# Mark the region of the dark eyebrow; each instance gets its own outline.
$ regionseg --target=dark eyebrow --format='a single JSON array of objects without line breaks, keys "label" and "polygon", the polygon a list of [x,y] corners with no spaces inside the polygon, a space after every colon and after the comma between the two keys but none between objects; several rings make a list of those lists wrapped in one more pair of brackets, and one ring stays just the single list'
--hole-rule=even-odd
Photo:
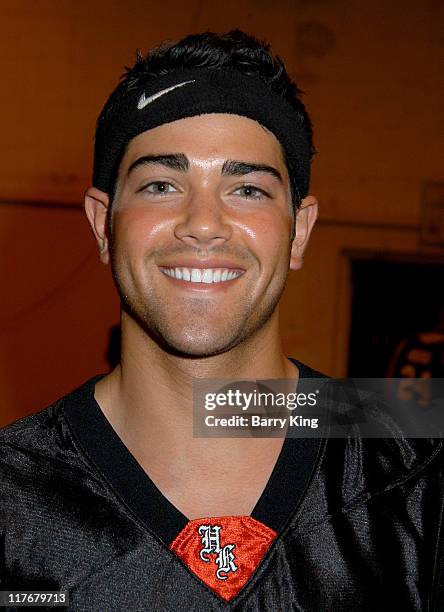
[{"label": "dark eyebrow", "polygon": [[240,176],[255,172],[263,172],[270,174],[282,182],[282,177],[279,171],[275,168],[271,166],[262,164],[249,163],[233,160],[227,160],[223,163],[221,174],[224,175]]},{"label": "dark eyebrow", "polygon": [[150,155],[142,156],[135,160],[130,166],[127,173],[127,176],[138,167],[145,165],[162,165],[168,168],[184,172],[189,169],[189,162],[186,156],[180,153],[176,154],[172,154]]}]

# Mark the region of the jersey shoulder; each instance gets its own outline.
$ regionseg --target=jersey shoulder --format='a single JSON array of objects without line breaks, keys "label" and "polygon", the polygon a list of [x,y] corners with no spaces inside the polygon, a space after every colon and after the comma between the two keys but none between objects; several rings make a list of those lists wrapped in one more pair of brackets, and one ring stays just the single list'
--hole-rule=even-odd
[{"label": "jersey shoulder", "polygon": [[60,398],[50,405],[31,415],[22,418],[0,429],[0,483],[11,482],[20,474],[34,474],[38,480],[40,468],[46,469],[51,465],[55,470],[55,467],[73,469],[91,472],[91,466],[79,450],[75,442],[64,414],[65,403],[70,394]]},{"label": "jersey shoulder", "polygon": [[60,436],[61,430],[61,424],[63,417],[63,398],[61,398],[49,406],[31,415],[22,418],[0,429],[0,459],[6,455],[14,451],[18,452],[22,451],[37,452],[52,454],[54,439]]}]

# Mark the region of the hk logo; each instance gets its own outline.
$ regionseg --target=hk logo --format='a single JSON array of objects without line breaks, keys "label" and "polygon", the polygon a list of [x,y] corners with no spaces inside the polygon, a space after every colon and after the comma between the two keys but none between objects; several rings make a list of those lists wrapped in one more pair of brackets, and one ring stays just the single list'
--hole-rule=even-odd
[{"label": "hk logo", "polygon": [[236,572],[238,568],[235,563],[235,556],[233,552],[235,544],[228,544],[222,547],[220,544],[220,536],[221,526],[201,525],[198,530],[198,532],[201,538],[202,548],[200,552],[200,558],[206,563],[212,562],[208,555],[215,554],[215,563],[217,567],[216,576],[219,580],[226,580],[229,572]]}]

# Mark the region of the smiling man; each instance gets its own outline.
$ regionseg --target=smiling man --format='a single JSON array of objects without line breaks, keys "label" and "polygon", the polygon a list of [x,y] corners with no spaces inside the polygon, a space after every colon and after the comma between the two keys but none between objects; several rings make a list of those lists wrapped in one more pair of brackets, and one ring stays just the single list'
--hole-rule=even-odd
[{"label": "smiling man", "polygon": [[64,591],[73,610],[245,611],[423,609],[440,605],[440,574],[441,442],[429,441],[302,438],[193,438],[193,381],[209,379],[288,379],[296,390],[303,379],[323,376],[282,352],[278,306],[289,270],[298,270],[317,215],[317,200],[308,194],[312,145],[311,125],[297,88],[290,80],[281,61],[273,57],[265,45],[237,30],[224,36],[203,33],[160,48],[137,60],[112,94],[99,117],[96,135],[93,186],[86,192],[85,207],[104,264],[110,264],[121,302],[121,362],[111,373],[95,377],[42,412],[10,426],[1,432],[0,467],[0,533],[1,585],[4,590]]}]

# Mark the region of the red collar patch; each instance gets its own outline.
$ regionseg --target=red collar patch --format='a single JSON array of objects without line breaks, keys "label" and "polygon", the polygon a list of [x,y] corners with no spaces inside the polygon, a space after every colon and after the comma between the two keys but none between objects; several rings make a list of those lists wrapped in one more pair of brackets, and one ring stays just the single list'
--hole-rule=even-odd
[{"label": "red collar patch", "polygon": [[233,598],[242,588],[259,565],[270,545],[277,535],[275,531],[249,516],[229,516],[198,519],[190,521],[174,540],[170,547],[182,560],[194,574],[221,597],[227,601]]}]

